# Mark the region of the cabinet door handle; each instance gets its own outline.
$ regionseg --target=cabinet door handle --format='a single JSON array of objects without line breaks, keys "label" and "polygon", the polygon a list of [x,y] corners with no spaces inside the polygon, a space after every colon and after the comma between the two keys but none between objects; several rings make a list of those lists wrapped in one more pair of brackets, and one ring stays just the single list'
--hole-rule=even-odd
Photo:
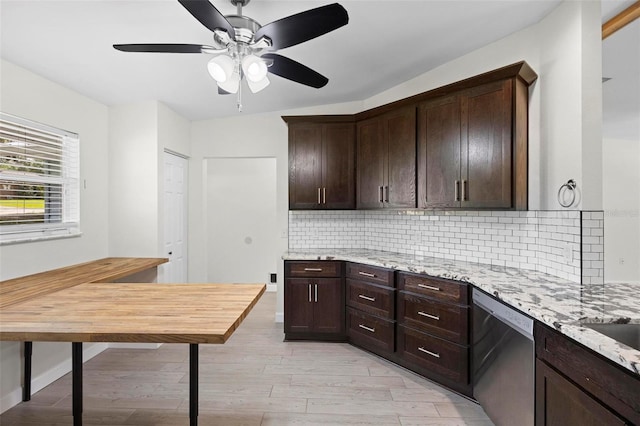
[{"label": "cabinet door handle", "polygon": [[441,289],[437,287],[432,286],[423,284],[418,284],[418,287],[434,291],[440,291]]},{"label": "cabinet door handle", "polygon": [[359,324],[358,326],[363,329],[373,333],[375,333],[375,328],[368,327],[362,324]]},{"label": "cabinet door handle", "polygon": [[322,268],[304,268],[304,271],[307,272],[322,272]]},{"label": "cabinet door handle", "polygon": [[430,314],[422,311],[418,311],[417,314],[428,318],[436,320],[440,320],[440,317],[435,315]]},{"label": "cabinet door handle", "polygon": [[323,204],[326,204],[326,187],[323,187],[322,190],[322,194]]},{"label": "cabinet door handle", "polygon": [[368,301],[375,302],[376,299],[374,297],[370,297],[365,295],[360,294],[358,297]]},{"label": "cabinet door handle", "polygon": [[383,186],[380,186],[379,189],[379,202],[384,202],[383,197]]},{"label": "cabinet door handle", "polygon": [[462,197],[462,201],[466,201],[466,193],[465,188],[467,180],[462,180],[461,189]]},{"label": "cabinet door handle", "polygon": [[431,356],[436,358],[440,358],[440,354],[434,352],[428,351],[430,350],[425,349],[422,347],[418,347],[418,350]]},{"label": "cabinet door handle", "polygon": [[364,276],[371,278],[375,278],[376,276],[375,274],[367,273],[368,272],[359,271],[358,274]]},{"label": "cabinet door handle", "polygon": [[311,285],[309,282],[308,287],[308,301],[311,302],[312,302],[311,289]]},{"label": "cabinet door handle", "polygon": [[455,179],[454,194],[455,201],[459,201],[459,181]]},{"label": "cabinet door handle", "polygon": [[314,300],[317,304],[318,300],[318,284],[313,285],[315,286],[315,291]]},{"label": "cabinet door handle", "polygon": [[385,198],[385,202],[389,203],[389,186],[387,186],[389,185],[385,186],[385,190],[386,194]]},{"label": "cabinet door handle", "polygon": [[319,186],[317,189],[317,204],[321,204],[321,189]]}]

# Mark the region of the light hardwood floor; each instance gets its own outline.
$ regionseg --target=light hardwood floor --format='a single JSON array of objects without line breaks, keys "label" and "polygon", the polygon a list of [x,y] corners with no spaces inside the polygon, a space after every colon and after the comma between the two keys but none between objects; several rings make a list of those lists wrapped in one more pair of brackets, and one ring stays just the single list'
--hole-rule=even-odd
[{"label": "light hardwood floor", "polygon": [[[223,345],[200,345],[200,425],[247,426],[318,425],[477,425],[488,426],[492,424],[478,405],[376,356],[347,344],[312,342],[283,342],[282,324],[273,323],[276,301],[276,293],[266,293],[229,341]],[[188,346],[166,344],[157,349],[109,349],[84,364],[84,425],[124,425],[188,426]],[[68,374],[32,396],[32,401],[17,405],[0,416],[0,425],[50,426],[71,425],[71,376]]]}]

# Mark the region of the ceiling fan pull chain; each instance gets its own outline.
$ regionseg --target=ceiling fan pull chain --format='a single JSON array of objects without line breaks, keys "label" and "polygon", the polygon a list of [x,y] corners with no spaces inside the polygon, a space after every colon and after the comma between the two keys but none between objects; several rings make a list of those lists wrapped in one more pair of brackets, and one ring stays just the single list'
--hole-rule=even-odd
[{"label": "ceiling fan pull chain", "polygon": [[241,102],[242,85],[240,81],[237,94],[237,106],[238,112],[242,112],[242,100]]}]

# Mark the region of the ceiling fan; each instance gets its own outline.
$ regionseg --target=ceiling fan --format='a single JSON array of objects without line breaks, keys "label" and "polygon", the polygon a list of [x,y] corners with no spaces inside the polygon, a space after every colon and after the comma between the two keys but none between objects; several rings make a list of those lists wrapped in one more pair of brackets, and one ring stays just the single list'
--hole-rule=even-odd
[{"label": "ceiling fan", "polygon": [[[220,94],[236,93],[240,94],[240,82],[244,76],[250,89],[255,94],[269,85],[268,72],[304,85],[320,89],[327,84],[329,79],[299,62],[272,52],[302,43],[332,31],[347,24],[349,19],[346,10],[340,5],[336,3],[312,9],[283,18],[262,26],[254,20],[242,14],[242,7],[247,5],[251,0],[229,0],[237,9],[237,14],[225,16],[207,0],[178,0],[181,5],[202,24],[213,33],[213,45],[186,44],[113,44],[114,49],[127,52],[182,53],[200,53],[216,55],[208,62],[208,71],[218,85],[218,90]],[[238,109],[242,108],[238,98]]]}]

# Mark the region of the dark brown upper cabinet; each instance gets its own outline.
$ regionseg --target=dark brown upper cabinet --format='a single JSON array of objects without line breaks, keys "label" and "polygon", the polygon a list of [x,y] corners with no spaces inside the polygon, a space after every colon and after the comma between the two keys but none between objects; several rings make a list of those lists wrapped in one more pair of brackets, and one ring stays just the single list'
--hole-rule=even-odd
[{"label": "dark brown upper cabinet", "polygon": [[480,85],[420,103],[418,110],[418,203],[421,208],[515,209],[526,210],[528,204],[527,171],[527,121],[528,85],[525,81],[514,77]]},{"label": "dark brown upper cabinet", "polygon": [[[352,115],[302,116],[287,116],[282,118],[289,124],[290,209],[325,209],[428,208],[527,210],[528,206],[528,105],[529,87],[538,77],[526,62],[519,62]],[[352,145],[341,142],[351,137]]]},{"label": "dark brown upper cabinet", "polygon": [[355,126],[354,122],[336,123],[323,123],[301,122],[299,123],[289,123],[289,209],[353,209],[355,205]]},{"label": "dark brown upper cabinet", "polygon": [[385,208],[416,208],[416,106],[409,106],[385,113],[379,116],[357,122],[357,209]]}]

